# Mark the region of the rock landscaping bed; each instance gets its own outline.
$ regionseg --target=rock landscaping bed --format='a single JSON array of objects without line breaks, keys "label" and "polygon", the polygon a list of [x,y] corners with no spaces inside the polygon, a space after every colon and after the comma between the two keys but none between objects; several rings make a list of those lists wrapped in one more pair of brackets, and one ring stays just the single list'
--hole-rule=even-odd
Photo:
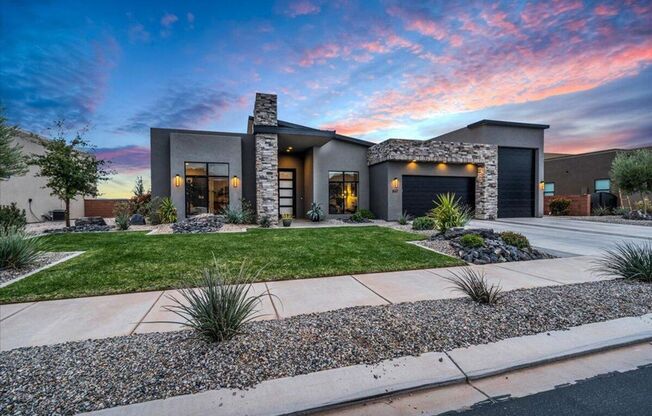
[{"label": "rock landscaping bed", "polygon": [[171,226],[173,233],[206,233],[217,232],[224,226],[224,220],[221,216],[210,214],[201,214],[173,224]]},{"label": "rock landscaping bed", "polygon": [[52,252],[50,253],[43,253],[37,261],[32,265],[28,267],[17,269],[0,269],[0,284],[10,281],[45,266],[60,260],[72,254],[67,252]]},{"label": "rock landscaping bed", "polygon": [[113,229],[113,227],[106,224],[105,220],[101,217],[82,217],[74,221],[74,225],[69,227],[55,228],[51,228],[43,230],[43,233],[55,233],[78,232],[98,232],[109,231]]},{"label": "rock landscaping bed", "polygon": [[639,316],[652,312],[652,285],[614,280],[609,281],[511,291],[495,306],[480,305],[467,299],[448,299],[380,306],[358,307],[279,320],[248,323],[243,334],[227,342],[215,344],[205,342],[189,331],[135,335],[46,346],[16,349],[0,353],[0,408],[7,414],[70,414],[220,388],[247,388],[265,380],[360,364],[372,364],[389,359],[480,344],[630,316]]}]

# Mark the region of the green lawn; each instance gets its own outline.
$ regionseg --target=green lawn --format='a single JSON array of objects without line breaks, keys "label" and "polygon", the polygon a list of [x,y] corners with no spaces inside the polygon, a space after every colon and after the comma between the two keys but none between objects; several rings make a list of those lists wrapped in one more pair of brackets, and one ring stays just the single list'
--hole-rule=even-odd
[{"label": "green lawn", "polygon": [[458,260],[417,247],[405,242],[424,238],[423,236],[382,227],[334,227],[305,229],[254,229],[244,233],[231,233],[192,235],[146,235],[140,232],[60,234],[46,237],[50,251],[86,251],[81,256],[31,276],[0,290],[0,303],[62,298],[174,288],[182,285],[184,276],[196,274],[215,256],[220,262],[239,264],[245,259],[254,267],[265,266],[261,280],[276,280],[360,273],[443,267],[461,264]]}]

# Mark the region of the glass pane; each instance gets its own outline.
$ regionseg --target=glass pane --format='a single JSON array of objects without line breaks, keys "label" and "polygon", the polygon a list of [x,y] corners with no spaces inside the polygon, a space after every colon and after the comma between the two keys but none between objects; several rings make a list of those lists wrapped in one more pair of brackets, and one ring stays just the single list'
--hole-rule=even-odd
[{"label": "glass pane", "polygon": [[357,211],[358,199],[357,183],[350,183],[346,182],[344,188],[344,207],[346,213],[353,213]]},{"label": "glass pane", "polygon": [[204,163],[186,162],[185,165],[185,174],[187,175],[202,176],[206,176],[206,164]]},{"label": "glass pane", "polygon": [[610,180],[608,179],[598,179],[600,180],[595,180],[595,191],[597,192],[604,191],[608,192],[610,189]]},{"label": "glass pane", "polygon": [[229,205],[229,180],[226,178],[209,178],[209,204],[210,212],[214,214],[220,214],[224,208]]},{"label": "glass pane", "polygon": [[293,206],[293,198],[280,198],[279,201],[279,205],[284,206]]},{"label": "glass pane", "polygon": [[340,214],[344,213],[343,208],[343,204],[344,200],[343,195],[343,188],[342,183],[332,182],[329,185],[329,214]]},{"label": "glass pane", "polygon": [[554,183],[545,183],[544,188],[544,192],[550,193],[548,192],[554,192]]},{"label": "glass pane", "polygon": [[358,180],[358,172],[345,172],[345,181],[350,181],[357,182]]},{"label": "glass pane", "polygon": [[292,207],[280,207],[279,210],[280,215],[287,214],[285,213],[292,215],[293,213]]},{"label": "glass pane", "polygon": [[224,163],[209,163],[208,166],[209,176],[229,176],[228,168],[228,164]]},{"label": "glass pane", "polygon": [[186,215],[195,215],[209,212],[208,211],[207,189],[208,185],[206,177],[186,177]]},{"label": "glass pane", "polygon": [[292,171],[279,171],[279,179],[293,179],[293,176],[294,172]]},{"label": "glass pane", "polygon": [[289,180],[282,180],[280,181],[279,182],[279,187],[282,188],[288,188],[292,189],[293,187],[293,181]]},{"label": "glass pane", "polygon": [[343,177],[343,172],[333,171],[329,171],[329,181],[342,181]]},{"label": "glass pane", "polygon": [[292,197],[293,195],[293,190],[291,189],[279,189],[279,196],[282,197]]}]

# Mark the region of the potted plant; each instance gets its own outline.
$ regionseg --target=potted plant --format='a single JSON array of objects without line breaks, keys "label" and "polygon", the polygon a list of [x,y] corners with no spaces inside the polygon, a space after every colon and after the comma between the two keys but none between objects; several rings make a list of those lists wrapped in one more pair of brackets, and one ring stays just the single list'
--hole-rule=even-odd
[{"label": "potted plant", "polygon": [[318,222],[323,218],[324,214],[320,204],[315,202],[313,202],[310,207],[310,208],[306,213],[309,219],[314,222]]},{"label": "potted plant", "polygon": [[292,221],[293,218],[291,214],[287,213],[283,213],[285,214],[282,214],[282,223],[284,227],[288,227],[291,225]]}]

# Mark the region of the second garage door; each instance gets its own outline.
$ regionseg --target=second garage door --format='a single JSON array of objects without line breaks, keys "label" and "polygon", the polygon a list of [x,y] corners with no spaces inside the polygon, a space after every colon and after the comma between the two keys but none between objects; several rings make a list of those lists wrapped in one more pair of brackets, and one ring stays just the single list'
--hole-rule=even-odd
[{"label": "second garage door", "polygon": [[498,217],[502,218],[519,217],[533,217],[535,205],[535,183],[534,170],[535,152],[533,149],[521,148],[499,147],[498,152]]},{"label": "second garage door", "polygon": [[475,177],[453,177],[431,176],[421,176],[403,175],[402,200],[403,210],[413,216],[423,216],[433,208],[433,202],[439,194],[452,193],[459,197],[461,202],[471,209],[475,207]]}]

